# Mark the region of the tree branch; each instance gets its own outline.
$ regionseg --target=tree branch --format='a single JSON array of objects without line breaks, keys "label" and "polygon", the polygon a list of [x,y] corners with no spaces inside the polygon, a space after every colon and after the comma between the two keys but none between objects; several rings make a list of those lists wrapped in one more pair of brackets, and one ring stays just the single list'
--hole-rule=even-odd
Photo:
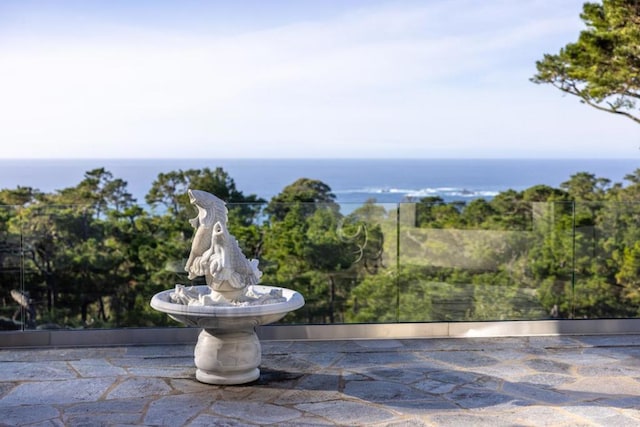
[{"label": "tree branch", "polygon": [[620,115],[626,117],[639,124],[640,124],[640,117],[634,115],[626,111],[622,111],[615,108],[609,104],[611,106],[608,108],[600,105],[592,100],[589,96],[585,94],[572,82],[570,83],[565,81],[564,84],[558,84],[554,82],[551,84],[555,87],[564,92],[578,97],[586,104],[598,110],[608,112],[614,114]]},{"label": "tree branch", "polygon": [[615,109],[611,108],[604,107],[595,103],[589,99],[584,97],[581,97],[584,102],[588,105],[599,110],[615,114],[621,115],[630,119],[639,124],[640,124],[640,117],[635,116],[628,112]]}]

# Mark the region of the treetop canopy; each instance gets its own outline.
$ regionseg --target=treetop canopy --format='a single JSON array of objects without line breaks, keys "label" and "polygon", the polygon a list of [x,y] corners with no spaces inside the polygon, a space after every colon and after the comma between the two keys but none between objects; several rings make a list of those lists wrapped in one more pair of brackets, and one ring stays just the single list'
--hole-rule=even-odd
[{"label": "treetop canopy", "polygon": [[638,104],[640,97],[640,2],[636,0],[603,0],[601,4],[588,2],[584,4],[581,17],[587,28],[581,32],[577,41],[566,45],[558,54],[545,54],[542,60],[536,62],[538,73],[530,80],[539,84],[546,83],[551,84],[564,92],[577,96],[584,103],[597,109],[624,116],[640,124],[640,110]]}]

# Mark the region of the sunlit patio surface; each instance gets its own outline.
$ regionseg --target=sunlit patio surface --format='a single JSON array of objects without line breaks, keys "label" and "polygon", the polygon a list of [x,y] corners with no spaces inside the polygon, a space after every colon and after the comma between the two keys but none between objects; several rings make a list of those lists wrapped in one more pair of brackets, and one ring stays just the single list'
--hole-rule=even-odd
[{"label": "sunlit patio surface", "polygon": [[323,341],[264,341],[260,380],[243,386],[213,386],[196,382],[192,345],[134,346],[78,348],[0,349],[0,425],[75,426],[109,425],[224,426],[286,425],[449,426],[539,426],[634,426],[640,424],[640,335],[547,336],[546,337]]}]

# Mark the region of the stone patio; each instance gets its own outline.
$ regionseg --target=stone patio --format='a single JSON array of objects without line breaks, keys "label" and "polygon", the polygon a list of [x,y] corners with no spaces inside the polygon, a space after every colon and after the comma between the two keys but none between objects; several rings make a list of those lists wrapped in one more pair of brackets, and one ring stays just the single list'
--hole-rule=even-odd
[{"label": "stone patio", "polygon": [[263,341],[262,376],[256,383],[240,386],[214,386],[198,383],[194,378],[193,345],[25,349],[0,349],[0,425],[58,426],[131,425],[170,426],[244,426],[267,425],[289,426],[338,425],[395,426],[635,426],[640,424],[640,335],[601,336],[325,341]]}]

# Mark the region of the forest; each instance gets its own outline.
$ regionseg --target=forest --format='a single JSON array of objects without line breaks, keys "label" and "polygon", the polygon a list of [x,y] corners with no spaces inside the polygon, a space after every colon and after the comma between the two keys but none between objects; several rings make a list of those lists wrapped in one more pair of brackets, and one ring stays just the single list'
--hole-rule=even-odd
[{"label": "forest", "polygon": [[0,329],[107,328],[161,326],[179,326],[175,321],[148,306],[152,295],[180,284],[201,284],[201,280],[188,281],[184,266],[194,231],[188,220],[197,214],[186,194],[188,188],[209,191],[227,202],[230,232],[236,237],[247,257],[259,259],[263,283],[297,290],[305,296],[306,306],[288,315],[282,322],[314,324],[606,318],[639,317],[640,306],[640,169],[626,176],[621,184],[584,172],[574,174],[557,188],[539,185],[521,191],[507,190],[492,198],[448,203],[437,197],[408,200],[393,206],[369,200],[346,212],[325,182],[301,177],[268,201],[253,195],[245,195],[223,168],[178,170],[159,174],[142,202],[133,199],[126,182],[101,167],[87,172],[78,185],[46,194],[28,186],[0,190]]}]

